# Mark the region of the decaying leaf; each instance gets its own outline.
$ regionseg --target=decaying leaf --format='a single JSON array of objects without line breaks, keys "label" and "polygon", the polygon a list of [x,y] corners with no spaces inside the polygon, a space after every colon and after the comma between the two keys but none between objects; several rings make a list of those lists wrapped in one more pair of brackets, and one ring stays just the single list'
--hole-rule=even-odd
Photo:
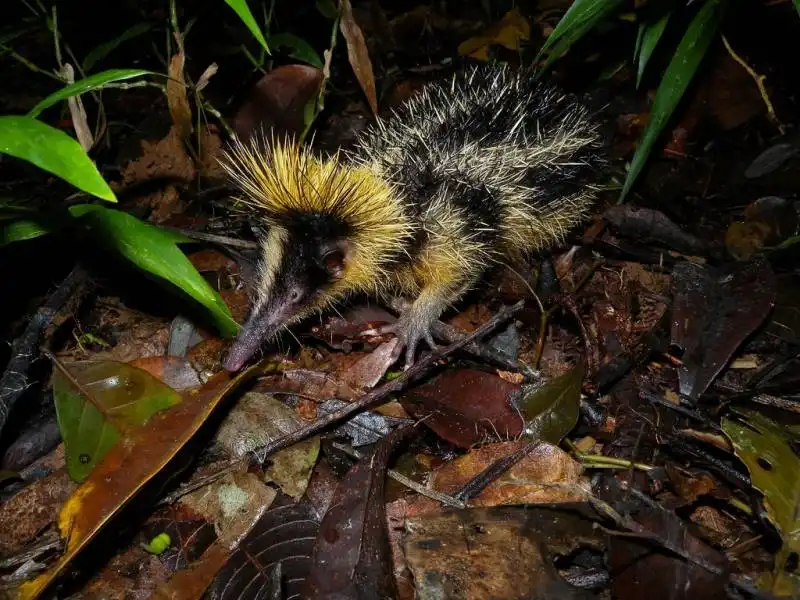
[{"label": "decaying leaf", "polygon": [[180,394],[145,371],[127,364],[113,361],[88,361],[64,366],[66,372],[56,369],[53,376],[53,392],[59,427],[65,444],[67,469],[74,480],[80,482],[86,478],[94,467],[119,440],[121,436],[132,429],[145,425],[156,412],[175,406],[182,400]]},{"label": "decaying leaf", "polygon": [[789,444],[797,439],[786,429],[756,411],[737,409],[732,416],[723,418],[722,423],[723,431],[730,439],[737,457],[747,466],[754,487],[764,494],[764,503],[768,516],[779,532],[784,542],[782,547],[775,557],[775,567],[771,576],[762,577],[761,585],[771,593],[780,596],[794,596],[800,588],[800,578],[795,573],[786,571],[785,567],[790,555],[800,553],[800,514],[798,510],[800,503],[800,459]]},{"label": "decaying leaf", "polygon": [[188,138],[193,130],[191,106],[189,102],[184,70],[185,62],[185,54],[181,48],[170,60],[168,71],[168,79],[166,85],[168,107],[173,122],[182,138]]},{"label": "decaying leaf", "polygon": [[267,574],[279,562],[282,567],[282,587],[285,598],[298,597],[311,564],[311,556],[320,521],[312,508],[306,501],[295,504],[287,504],[268,510],[238,546],[216,577],[208,592],[209,600],[237,600],[244,597],[262,597],[263,590],[272,584]]},{"label": "decaying leaf", "polygon": [[578,366],[574,367],[566,373],[548,382],[542,387],[520,399],[519,408],[526,421],[524,435],[531,440],[543,440],[557,445],[568,432],[574,428],[579,418],[581,391],[585,370],[585,363],[581,362]]},{"label": "decaying leaf", "polygon": [[35,579],[20,586],[20,600],[32,600],[39,597],[98,533],[150,482],[167,467],[175,456],[190,440],[222,400],[242,383],[258,372],[260,365],[254,365],[231,380],[226,373],[219,373],[201,388],[187,393],[180,404],[169,411],[156,413],[145,426],[133,430],[127,443],[114,446],[63,506],[59,514],[58,525],[66,546],[64,553],[51,568]]},{"label": "decaying leaf", "polygon": [[407,519],[405,553],[415,581],[416,597],[422,600],[438,600],[444,598],[502,598],[510,600],[573,600],[595,598],[594,594],[571,586],[561,578],[553,563],[556,556],[569,556],[583,549],[601,552],[602,541],[589,520],[580,518],[573,513],[537,507],[494,509],[471,509],[443,514],[423,515]]},{"label": "decaying leaf", "polygon": [[[253,450],[266,445],[271,441],[298,429],[303,424],[292,409],[288,407],[272,396],[255,392],[247,392],[226,417],[217,434],[216,441],[231,456],[242,457]],[[274,481],[288,495],[297,500],[303,495],[319,453],[319,437],[315,436],[269,456],[269,465],[265,470],[265,481]]]},{"label": "decaying leaf", "polygon": [[373,69],[364,37],[361,29],[353,16],[352,7],[349,0],[341,0],[341,15],[340,28],[346,42],[348,53],[348,58],[361,87],[365,94],[373,114],[377,115],[378,111],[376,88]]},{"label": "decaying leaf", "polygon": [[[542,442],[478,495],[469,501],[473,506],[487,506],[519,504],[549,504],[584,501],[586,485],[581,466],[565,452],[556,446]],[[527,442],[508,442],[488,445],[478,448],[435,470],[432,475],[431,488],[450,495],[455,494],[469,481],[493,463],[526,446]]]},{"label": "decaying leaf", "polygon": [[379,444],[371,458],[363,459],[350,470],[338,487],[333,501],[322,522],[314,551],[312,568],[306,583],[305,597],[322,598],[397,598],[386,521],[384,492],[387,464],[396,445],[415,431],[413,426],[406,426],[394,431]]},{"label": "decaying leaf", "polygon": [[743,341],[764,321],[775,301],[775,276],[769,263],[759,258],[727,270],[718,270],[688,262],[679,263],[674,269],[674,300],[671,338],[673,344],[684,351],[679,375],[680,391],[687,398],[696,399],[704,392],[730,359]]},{"label": "decaying leaf", "polygon": [[502,19],[481,35],[469,39],[460,44],[458,48],[459,55],[485,61],[489,61],[489,47],[493,45],[499,45],[513,51],[520,51],[522,43],[530,38],[530,25],[523,15],[519,12],[519,8],[515,7],[504,15]]}]

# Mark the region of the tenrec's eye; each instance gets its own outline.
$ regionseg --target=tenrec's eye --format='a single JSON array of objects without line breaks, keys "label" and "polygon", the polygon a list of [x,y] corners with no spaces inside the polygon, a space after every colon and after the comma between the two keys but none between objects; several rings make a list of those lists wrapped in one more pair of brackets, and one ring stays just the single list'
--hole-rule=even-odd
[{"label": "tenrec's eye", "polygon": [[292,291],[290,295],[290,299],[292,302],[296,302],[300,300],[301,294],[299,290],[296,289]]}]

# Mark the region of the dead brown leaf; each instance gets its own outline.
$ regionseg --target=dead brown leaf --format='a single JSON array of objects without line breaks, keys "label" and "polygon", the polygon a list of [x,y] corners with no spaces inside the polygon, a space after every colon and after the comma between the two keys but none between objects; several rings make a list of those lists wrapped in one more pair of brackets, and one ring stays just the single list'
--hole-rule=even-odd
[{"label": "dead brown leaf", "polygon": [[188,97],[184,70],[185,64],[185,55],[182,49],[171,58],[168,70],[168,78],[166,86],[168,105],[169,111],[173,122],[181,138],[185,139],[189,137],[193,131],[192,112]]},{"label": "dead brown leaf", "polygon": [[366,96],[373,114],[377,115],[378,111],[376,88],[373,69],[363,33],[353,15],[352,7],[349,0],[341,0],[341,14],[340,29],[346,41],[349,61],[360,84]]}]

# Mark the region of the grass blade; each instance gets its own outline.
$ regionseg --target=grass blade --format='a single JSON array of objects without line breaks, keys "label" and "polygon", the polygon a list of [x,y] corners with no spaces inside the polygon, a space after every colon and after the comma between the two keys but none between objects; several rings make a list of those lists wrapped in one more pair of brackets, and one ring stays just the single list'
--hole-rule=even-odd
[{"label": "grass blade", "polygon": [[176,244],[191,241],[181,235],[168,232],[148,224],[124,212],[95,205],[81,204],[68,208],[73,217],[81,218],[99,241],[120,254],[140,269],[174,285],[209,310],[221,334],[231,336],[237,333],[238,326],[231,316],[230,310],[219,295],[198,272]]},{"label": "grass blade", "polygon": [[667,13],[657,21],[649,24],[642,24],[640,31],[641,37],[641,42],[638,53],[638,66],[636,87],[639,87],[643,73],[656,47],[664,32],[671,13]]},{"label": "grass blade", "polygon": [[613,12],[622,4],[623,0],[575,0],[542,46],[535,60],[536,63],[545,52],[549,52],[549,56],[539,70],[540,74],[548,68],[552,63],[566,52],[573,44],[584,36],[599,22]]},{"label": "grass blade", "polygon": [[77,141],[65,133],[31,117],[25,116],[1,116],[0,121],[0,152],[28,161],[40,168],[53,174],[87,193],[111,202],[116,202],[115,195],[101,175],[92,161]]},{"label": "grass blade", "polygon": [[92,75],[68,85],[40,101],[28,114],[29,117],[38,117],[42,111],[52,106],[65,99],[102,88],[109,83],[126,80],[145,75],[151,74],[156,75],[150,71],[139,69],[113,69]]},{"label": "grass blade", "polygon": [[632,161],[618,203],[622,203],[636,180],[648,158],[659,136],[662,132],[692,79],[715,36],[727,3],[727,0],[708,0],[698,12],[690,24],[665,72],[656,94],[649,120]]},{"label": "grass blade", "polygon": [[82,63],[82,68],[84,72],[88,72],[100,61],[125,42],[135,38],[146,33],[152,29],[151,23],[139,23],[124,31],[121,35],[114,39],[97,46],[87,54]]},{"label": "grass blade", "polygon": [[246,0],[224,0],[236,13],[242,21],[248,28],[252,34],[262,46],[268,54],[270,54],[270,50],[258,24],[252,14],[247,4]]}]

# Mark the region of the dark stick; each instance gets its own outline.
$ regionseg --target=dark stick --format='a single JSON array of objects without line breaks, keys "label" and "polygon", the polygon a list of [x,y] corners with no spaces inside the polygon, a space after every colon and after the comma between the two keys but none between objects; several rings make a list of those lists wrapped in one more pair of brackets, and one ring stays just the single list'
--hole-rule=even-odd
[{"label": "dark stick", "polygon": [[251,451],[251,456],[256,456],[262,462],[267,457],[277,451],[290,446],[316,434],[330,426],[374,405],[384,400],[391,394],[402,390],[407,384],[425,373],[439,360],[451,354],[476,339],[486,334],[521,310],[525,302],[521,301],[510,307],[505,307],[492,318],[469,335],[437,352],[428,353],[401,375],[362,396],[359,400],[325,416],[310,424]]},{"label": "dark stick", "polygon": [[182,234],[192,239],[221,245],[246,249],[255,249],[259,247],[259,243],[230,237],[184,229],[160,224],[159,228],[170,231]]},{"label": "dark stick", "polygon": [[38,355],[37,350],[42,332],[51,322],[55,316],[85,281],[88,274],[77,264],[45,302],[37,310],[20,336],[13,341],[11,348],[11,355],[0,382],[0,436],[7,421],[14,404],[24,392],[28,385],[26,373],[30,365]]}]

